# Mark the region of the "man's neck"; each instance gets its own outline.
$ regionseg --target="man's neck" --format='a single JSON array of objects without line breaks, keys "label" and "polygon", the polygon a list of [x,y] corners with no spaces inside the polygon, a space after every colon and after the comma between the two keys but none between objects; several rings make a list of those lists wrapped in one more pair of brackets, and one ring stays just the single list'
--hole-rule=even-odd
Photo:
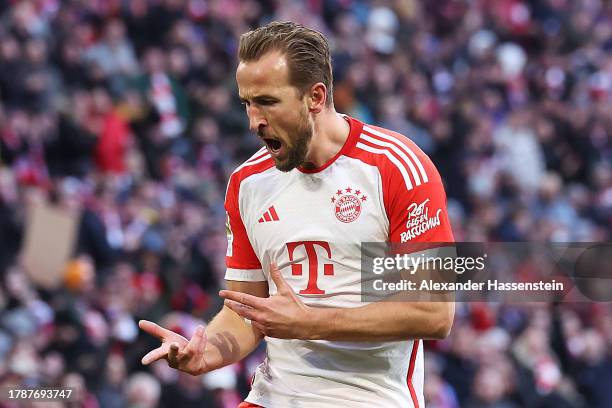
[{"label": "man's neck", "polygon": [[322,166],[336,155],[343,147],[349,135],[350,129],[349,122],[336,112],[333,107],[318,114],[315,119],[314,129],[309,151],[305,163],[301,166],[306,169],[311,169],[318,168]]}]

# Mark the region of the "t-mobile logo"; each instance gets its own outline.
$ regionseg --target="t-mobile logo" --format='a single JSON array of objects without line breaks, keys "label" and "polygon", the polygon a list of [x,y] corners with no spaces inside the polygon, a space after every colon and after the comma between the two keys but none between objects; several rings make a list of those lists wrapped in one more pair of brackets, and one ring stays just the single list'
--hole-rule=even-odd
[{"label": "t-mobile logo", "polygon": [[[325,249],[328,259],[331,260],[331,251],[329,243],[324,241],[299,241],[287,243],[288,253],[290,262],[294,260],[294,252],[297,247],[304,246],[304,247],[308,261],[308,283],[305,289],[300,290],[299,294],[323,294],[326,292],[317,286],[318,272],[318,259],[315,247],[318,246]],[[333,263],[323,263],[323,275],[330,276],[334,275]],[[302,276],[302,264],[291,264],[293,276]]]}]

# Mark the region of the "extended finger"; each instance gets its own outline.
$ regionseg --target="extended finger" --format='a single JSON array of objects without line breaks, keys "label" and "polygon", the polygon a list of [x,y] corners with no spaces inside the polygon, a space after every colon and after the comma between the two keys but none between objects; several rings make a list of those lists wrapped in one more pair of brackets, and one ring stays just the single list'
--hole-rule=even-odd
[{"label": "extended finger", "polygon": [[256,320],[256,313],[255,309],[237,302],[227,299],[224,301],[224,305],[235,312],[242,317],[252,320]]},{"label": "extended finger", "polygon": [[148,333],[161,339],[172,336],[177,334],[164,328],[153,322],[146,320],[140,320],[138,326],[143,330]]},{"label": "extended finger", "polygon": [[205,330],[203,326],[198,326],[193,336],[185,348],[185,353],[193,353],[204,352],[203,348],[205,347],[206,343],[206,335]]},{"label": "extended finger", "polygon": [[154,362],[167,357],[168,353],[168,348],[165,344],[151,351],[144,356],[141,361],[143,365],[148,365]]},{"label": "extended finger", "polygon": [[276,263],[272,263],[271,266],[270,271],[270,275],[278,290],[280,292],[288,289],[291,290],[290,287],[283,277],[281,272],[279,268]]},{"label": "extended finger", "polygon": [[173,368],[177,368],[178,366],[178,357],[179,347],[178,343],[171,343],[169,348],[168,355],[168,365]]},{"label": "extended finger", "polygon": [[241,292],[225,290],[221,290],[218,294],[222,297],[242,304],[248,306],[255,307],[259,307],[265,299],[255,296],[251,295]]}]

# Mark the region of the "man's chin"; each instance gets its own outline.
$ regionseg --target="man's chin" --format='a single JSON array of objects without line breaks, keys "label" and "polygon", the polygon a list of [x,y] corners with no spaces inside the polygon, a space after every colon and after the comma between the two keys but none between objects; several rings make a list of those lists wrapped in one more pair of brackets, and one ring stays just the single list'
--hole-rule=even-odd
[{"label": "man's chin", "polygon": [[287,163],[286,163],[275,161],[275,166],[279,171],[284,172],[289,172],[295,168],[298,167]]},{"label": "man's chin", "polygon": [[275,167],[280,171],[285,172],[289,172],[299,166],[299,164],[294,163],[287,159],[281,160],[283,159],[273,158],[275,165]]}]

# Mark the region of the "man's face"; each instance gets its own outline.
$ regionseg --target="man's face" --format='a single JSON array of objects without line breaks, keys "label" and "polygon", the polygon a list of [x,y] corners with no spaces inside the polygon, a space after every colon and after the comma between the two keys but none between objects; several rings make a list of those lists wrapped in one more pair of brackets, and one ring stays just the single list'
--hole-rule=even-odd
[{"label": "man's face", "polygon": [[309,119],[307,107],[298,89],[289,83],[288,65],[284,56],[277,52],[271,52],[262,56],[259,60],[240,63],[237,69],[236,76],[241,101],[245,104],[251,130],[255,131],[260,138],[264,142],[278,169],[286,172],[304,163],[308,150],[313,131],[313,126]]}]

